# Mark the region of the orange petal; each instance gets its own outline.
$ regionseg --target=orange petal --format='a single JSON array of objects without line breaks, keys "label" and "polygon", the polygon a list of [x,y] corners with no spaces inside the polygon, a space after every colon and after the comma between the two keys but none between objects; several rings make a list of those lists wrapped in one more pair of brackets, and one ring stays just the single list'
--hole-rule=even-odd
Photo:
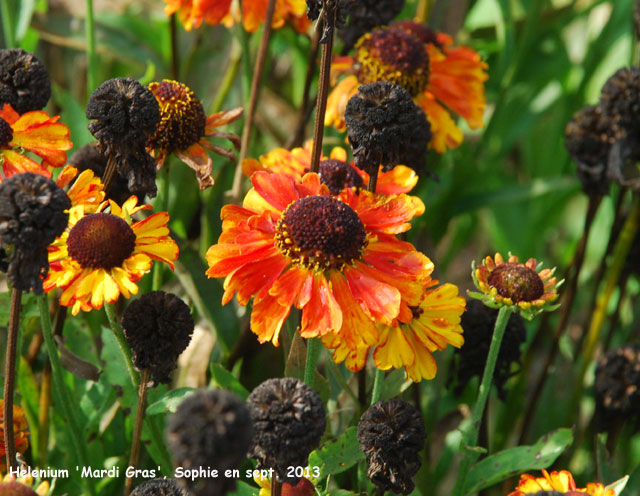
[{"label": "orange petal", "polygon": [[368,316],[388,325],[397,317],[400,309],[401,294],[397,289],[393,287],[374,279],[365,273],[366,267],[362,264],[357,268],[353,267],[349,267],[343,272],[347,279],[351,292],[362,308]]},{"label": "orange petal", "polygon": [[323,274],[313,274],[313,287],[311,293],[311,297],[302,310],[301,328],[300,332],[301,336],[307,338],[321,336],[328,332],[338,332],[342,326],[343,320],[343,315],[340,307],[328,283]]}]

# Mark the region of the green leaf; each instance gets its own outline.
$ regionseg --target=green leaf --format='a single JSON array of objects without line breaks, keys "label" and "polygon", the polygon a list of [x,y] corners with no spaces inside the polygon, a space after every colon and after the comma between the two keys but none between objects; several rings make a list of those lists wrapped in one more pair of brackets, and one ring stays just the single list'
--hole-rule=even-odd
[{"label": "green leaf", "polygon": [[609,489],[614,490],[615,496],[620,496],[626,486],[630,476],[626,475],[620,479],[610,484],[605,487],[605,494]]},{"label": "green leaf", "polygon": [[249,396],[249,392],[242,385],[237,378],[219,364],[213,362],[211,369],[212,377],[215,383],[221,388],[232,391],[244,400]]},{"label": "green leaf", "polygon": [[573,441],[573,434],[571,429],[561,428],[542,436],[533,446],[520,446],[504,450],[488,457],[475,464],[469,473],[464,493],[471,494],[500,482],[508,478],[529,470],[548,468]]},{"label": "green leaf", "polygon": [[309,467],[320,467],[320,479],[325,477],[343,472],[360,461],[364,459],[364,455],[359,446],[356,427],[350,427],[335,441],[327,443],[320,449],[313,451],[309,457]]},{"label": "green leaf", "polygon": [[390,373],[384,378],[381,391],[380,400],[384,401],[397,396],[408,387],[412,384],[411,382],[406,380],[406,375],[404,369],[397,369]]},{"label": "green leaf", "polygon": [[174,413],[179,405],[186,396],[197,390],[196,388],[186,387],[170,390],[160,399],[149,406],[146,411],[146,415],[153,415],[167,413]]}]

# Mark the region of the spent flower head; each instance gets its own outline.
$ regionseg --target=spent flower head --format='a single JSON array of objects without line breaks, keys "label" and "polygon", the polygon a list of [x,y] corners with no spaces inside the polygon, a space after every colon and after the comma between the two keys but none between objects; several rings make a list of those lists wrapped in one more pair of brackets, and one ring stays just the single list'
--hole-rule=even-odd
[{"label": "spent flower head", "polygon": [[557,288],[565,281],[558,282],[557,278],[553,276],[555,269],[542,269],[542,264],[532,258],[528,259],[526,263],[520,263],[517,256],[509,254],[509,258],[505,261],[500,253],[496,253],[494,257],[487,256],[478,268],[472,261],[472,276],[476,287],[480,292],[468,292],[469,296],[481,300],[488,306],[492,308],[508,307],[513,311],[517,311],[525,318],[530,320],[543,311],[552,311],[560,306],[551,304],[558,298]]},{"label": "spent flower head", "polygon": [[42,62],[33,54],[21,49],[0,49],[0,107],[6,103],[11,105],[20,115],[30,111],[40,110],[46,106],[51,94],[50,78]]}]

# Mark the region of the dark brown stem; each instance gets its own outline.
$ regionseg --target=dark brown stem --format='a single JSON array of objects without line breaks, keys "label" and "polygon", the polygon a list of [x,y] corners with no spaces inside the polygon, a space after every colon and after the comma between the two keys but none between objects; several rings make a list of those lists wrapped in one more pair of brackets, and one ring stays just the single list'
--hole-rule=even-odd
[{"label": "dark brown stem", "polygon": [[321,153],[324,129],[324,122],[328,96],[334,33],[335,20],[336,10],[332,12],[328,12],[324,19],[324,31],[329,33],[325,43],[322,43],[320,71],[314,128],[313,147],[310,168],[310,172],[318,172]]},{"label": "dark brown stem", "polygon": [[[523,445],[529,430],[541,394],[552,366],[559,350],[559,341],[566,329],[572,306],[576,294],[578,281],[585,255],[587,242],[595,216],[602,199],[602,196],[589,196],[588,204],[582,236],[576,249],[572,263],[569,267],[567,289],[563,296],[560,317],[554,331],[551,350],[547,356],[542,373],[536,383],[525,409],[525,415],[520,433],[519,444]],[[539,333],[544,332],[541,328]]]},{"label": "dark brown stem", "polygon": [[316,66],[316,61],[319,49],[319,41],[322,29],[322,23],[318,23],[318,27],[312,36],[305,82],[302,102],[299,110],[297,123],[291,138],[285,146],[289,149],[296,147],[302,146],[304,139],[306,125],[310,114],[316,102],[310,99],[310,90]]},{"label": "dark brown stem", "polygon": [[105,196],[109,192],[113,178],[114,178],[117,166],[117,163],[115,158],[112,154],[108,159],[107,165],[101,180],[104,186]]},{"label": "dark brown stem", "polygon": [[282,484],[281,482],[277,480],[277,476],[275,475],[274,475],[271,480],[271,496],[281,496],[282,490]]},{"label": "dark brown stem", "polygon": [[360,404],[362,409],[366,408],[367,403],[366,384],[366,369],[362,369],[356,373],[358,381],[358,400]]},{"label": "dark brown stem", "polygon": [[267,8],[263,31],[257,57],[252,80],[249,105],[244,124],[238,161],[236,167],[231,194],[232,202],[237,203],[240,201],[242,181],[242,162],[247,157],[256,110],[259,97],[260,87],[265,62],[268,52],[268,48],[272,30],[272,22],[275,9],[275,0],[269,0]]},{"label": "dark brown stem", "polygon": [[170,27],[171,49],[171,70],[172,78],[177,81],[179,80],[179,56],[177,36],[177,21],[175,13],[170,16]]},{"label": "dark brown stem", "polygon": [[[138,404],[135,421],[132,441],[132,445],[130,457],[128,465],[130,467],[136,468],[138,464],[140,453],[140,444],[141,436],[145,414],[147,397],[147,385],[150,379],[150,374],[149,369],[144,369],[141,374],[138,395]],[[134,477],[127,477],[125,483],[125,496],[129,496],[133,488]]]},{"label": "dark brown stem", "polygon": [[368,180],[367,190],[372,193],[375,193],[377,184],[378,174],[377,169],[374,173],[369,176],[369,182]]},{"label": "dark brown stem", "polygon": [[385,492],[384,488],[380,487],[381,486],[376,486],[375,496],[384,496]]},{"label": "dark brown stem", "polygon": [[15,378],[16,353],[18,334],[20,310],[21,290],[13,288],[11,292],[10,311],[8,337],[6,355],[3,407],[4,439],[4,443],[6,454],[6,463],[8,471],[17,468],[14,431],[13,414],[13,403]]}]

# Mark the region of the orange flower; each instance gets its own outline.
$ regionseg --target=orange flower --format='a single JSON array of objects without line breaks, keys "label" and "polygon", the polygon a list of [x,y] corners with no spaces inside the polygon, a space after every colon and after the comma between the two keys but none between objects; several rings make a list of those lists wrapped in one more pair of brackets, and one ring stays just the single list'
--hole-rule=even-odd
[{"label": "orange flower", "polygon": [[238,107],[230,111],[216,113],[206,118],[202,103],[191,89],[179,82],[170,80],[149,83],[149,89],[154,95],[160,107],[160,121],[153,136],[149,140],[147,147],[156,160],[157,167],[161,168],[168,154],[175,153],[186,164],[196,171],[197,179],[202,190],[214,185],[214,180],[211,175],[213,163],[207,149],[235,161],[235,156],[231,150],[227,150],[211,143],[206,138],[225,138],[230,140],[236,147],[240,147],[240,138],[234,134],[219,132],[217,128],[235,121],[242,115],[243,109]]},{"label": "orange flower", "polygon": [[69,214],[69,227],[49,248],[50,269],[43,286],[45,291],[50,291],[57,287],[63,289],[59,304],[72,308],[73,315],[77,315],[80,310],[85,311],[102,308],[103,304],[116,302],[121,293],[126,299],[139,290],[136,284],[151,268],[154,260],[167,263],[173,270],[178,254],[178,246],[169,236],[168,222],[170,218],[166,212],[156,213],[141,221],[133,222],[131,217],[140,210],[151,209],[150,205],[137,205],[137,198],[133,196],[120,207],[111,200],[102,204],[98,209],[81,204],[71,207]]},{"label": "orange flower", "polygon": [[[431,125],[432,139],[429,145],[439,153],[443,153],[449,148],[455,148],[462,142],[463,134],[449,113],[453,112],[464,118],[472,129],[480,128],[486,103],[484,88],[487,66],[475,51],[467,47],[454,47],[452,38],[444,33],[433,33],[425,26],[409,20],[392,24],[391,28],[379,28],[361,37],[355,47],[355,55],[351,57],[335,57],[332,66],[332,81],[335,86],[328,98],[325,125],[331,125],[340,130],[345,130],[344,114],[348,100],[357,92],[360,85],[380,80],[387,80],[401,85],[411,92],[417,105],[423,109]],[[338,82],[340,75],[348,76]]]},{"label": "orange flower", "polygon": [[[258,160],[250,158],[243,160],[242,167],[244,174],[249,177],[256,171],[265,171],[287,175],[299,180],[305,173],[309,172],[311,161],[312,142],[307,142],[303,148],[295,148],[289,151],[283,148],[277,148],[262,156]],[[399,165],[386,173],[380,168],[377,182],[376,193],[390,195],[408,193],[417,184],[418,176],[412,169],[403,165]],[[356,186],[368,184],[369,175],[357,167],[351,162],[347,163],[347,153],[343,148],[335,147],[331,151],[329,157],[321,157],[321,160],[332,160],[342,162],[345,166],[341,172],[345,177],[349,174],[351,169],[361,179]],[[329,182],[330,178],[325,178],[321,170],[321,180],[332,188]],[[350,182],[346,181],[348,186],[354,186]],[[343,182],[348,178],[344,177]]]},{"label": "orange flower", "polygon": [[[234,20],[241,17],[244,28],[249,32],[255,32],[265,19],[268,0],[243,0],[241,13],[234,11],[231,0],[165,0],[165,14],[171,15],[177,12],[178,17],[187,31],[200,27],[203,21],[211,26],[223,23],[228,26],[233,24]],[[272,26],[276,28],[282,27],[286,21],[290,21],[298,32],[307,32],[311,22],[306,18],[306,0],[276,0],[276,4]]]},{"label": "orange flower", "polygon": [[253,188],[247,193],[242,207],[228,205],[222,208],[223,230],[218,242],[209,249],[206,256],[209,266],[208,277],[225,277],[223,303],[228,303],[236,293],[240,304],[245,305],[254,297],[251,327],[261,342],[272,341],[277,347],[280,330],[292,307],[302,310],[300,332],[303,338],[334,335],[351,349],[374,345],[378,339],[377,322],[391,324],[401,312],[410,312],[409,306],[419,304],[423,282],[429,275],[431,262],[408,243],[398,241],[394,235],[409,229],[408,220],[423,212],[424,206],[404,195],[393,196],[373,195],[365,191],[358,193],[348,188],[333,198],[316,174],[306,174],[299,182],[288,176],[257,171],[251,178]]},{"label": "orange flower", "polygon": [[[14,405],[13,408],[13,424],[15,448],[17,452],[24,453],[27,449],[29,445],[28,436],[28,427],[25,416],[25,412],[20,406]],[[7,468],[5,463],[6,459],[6,450],[4,442],[4,429],[5,427],[3,421],[3,400],[0,398],[0,474],[5,472]]]},{"label": "orange flower", "polygon": [[78,169],[70,165],[66,165],[62,170],[56,181],[57,186],[64,189],[73,181],[73,185],[66,191],[69,198],[70,198],[72,207],[78,205],[84,205],[85,213],[92,213],[97,211],[105,196],[103,185],[99,178],[89,169],[84,171],[78,176]]},{"label": "orange flower", "polygon": [[[2,169],[0,180],[18,173],[31,172],[51,177],[48,167],[62,167],[66,161],[66,150],[72,149],[72,143],[69,139],[70,133],[67,126],[58,122],[60,116],[50,117],[45,111],[32,111],[19,115],[9,104],[5,104],[0,111],[0,165]],[[23,153],[30,152],[42,158],[40,165]]]},{"label": "orange flower", "polygon": [[596,496],[615,496],[615,491],[604,487],[602,483],[588,483],[585,488],[577,488],[573,476],[569,471],[563,470],[559,472],[553,471],[549,474],[546,470],[542,469],[543,477],[534,477],[528,474],[522,474],[518,486],[507,496],[522,496],[526,494],[534,494],[540,491],[556,491],[560,493],[574,496],[585,495]]}]

